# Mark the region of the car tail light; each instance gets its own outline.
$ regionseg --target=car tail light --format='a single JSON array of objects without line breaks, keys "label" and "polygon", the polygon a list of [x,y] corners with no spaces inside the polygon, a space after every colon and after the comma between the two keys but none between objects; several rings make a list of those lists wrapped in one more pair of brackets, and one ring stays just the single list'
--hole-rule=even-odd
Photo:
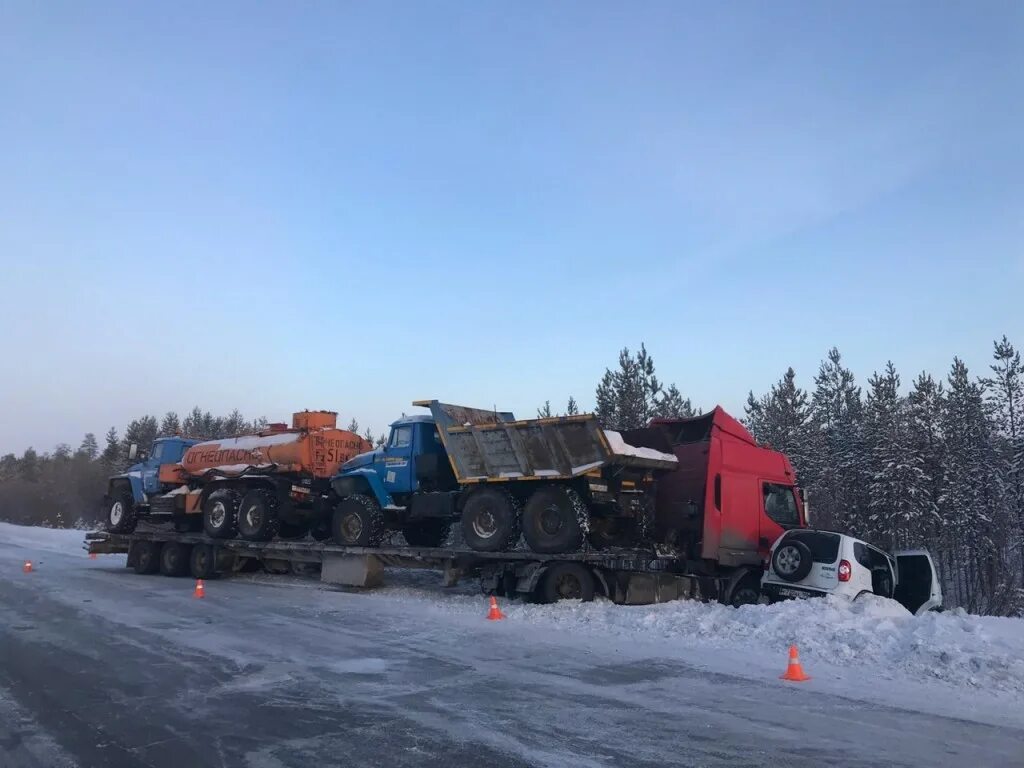
[{"label": "car tail light", "polygon": [[841,582],[846,582],[850,580],[852,570],[851,565],[847,560],[842,560],[839,565],[838,570],[838,580]]}]

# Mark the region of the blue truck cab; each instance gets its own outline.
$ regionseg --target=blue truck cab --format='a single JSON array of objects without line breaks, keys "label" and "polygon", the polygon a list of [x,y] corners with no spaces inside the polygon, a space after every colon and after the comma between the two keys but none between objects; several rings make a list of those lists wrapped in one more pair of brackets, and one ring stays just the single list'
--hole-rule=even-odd
[{"label": "blue truck cab", "polygon": [[136,444],[129,447],[129,459],[142,459],[122,472],[109,478],[107,495],[105,499],[108,526],[114,532],[129,532],[134,529],[138,516],[149,511],[151,497],[161,494],[164,490],[159,479],[160,465],[180,462],[188,448],[201,441],[176,436],[156,438],[148,454],[144,452],[139,456]]},{"label": "blue truck cab", "polygon": [[455,502],[458,486],[434,420],[430,415],[405,416],[391,424],[388,440],[382,447],[356,456],[341,466],[338,473],[332,480],[332,488],[337,496],[350,505],[358,505],[369,512],[351,523],[359,528],[345,531],[336,540],[367,545],[378,542],[385,528],[401,528],[410,544],[437,547],[447,534],[450,523],[456,516]]}]

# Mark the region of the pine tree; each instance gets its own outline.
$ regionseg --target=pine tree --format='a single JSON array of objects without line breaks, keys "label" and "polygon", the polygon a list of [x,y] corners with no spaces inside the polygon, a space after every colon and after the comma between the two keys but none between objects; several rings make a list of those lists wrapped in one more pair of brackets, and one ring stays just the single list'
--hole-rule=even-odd
[{"label": "pine tree", "polygon": [[184,419],[182,423],[183,434],[188,437],[193,438],[204,438],[208,436],[203,433],[203,427],[204,415],[201,409],[196,405]]},{"label": "pine tree", "polygon": [[819,369],[811,402],[813,426],[820,441],[821,463],[816,472],[817,508],[829,525],[835,525],[856,532],[864,527],[867,479],[863,441],[863,410],[860,387],[856,386],[853,373],[843,365],[838,349],[832,347]]},{"label": "pine tree", "polygon": [[38,454],[33,448],[29,447],[24,452],[19,462],[19,474],[21,479],[27,482],[38,482],[40,471],[40,460]]},{"label": "pine tree", "polygon": [[934,514],[923,456],[913,450],[911,438],[907,403],[899,394],[900,378],[891,360],[882,374],[875,373],[869,380],[864,429],[868,471],[870,477],[867,513],[867,531],[875,540],[892,548],[906,547],[910,544],[920,544],[921,519]]},{"label": "pine tree", "polygon": [[[607,369],[596,389],[595,397],[596,403],[595,413],[603,427],[610,429],[625,430],[646,426],[654,416],[660,415],[659,411],[674,414],[692,413],[692,405],[680,395],[673,384],[667,394],[656,376],[653,360],[642,343],[640,350],[634,357],[626,347],[620,352],[618,369],[614,371]],[[665,403],[667,397],[672,397],[671,402]]]},{"label": "pine tree", "polygon": [[148,451],[157,437],[158,425],[155,416],[144,416],[129,423],[122,441],[122,456],[127,462],[129,449],[132,444],[137,445],[139,451]]},{"label": "pine tree", "polygon": [[657,417],[676,419],[691,418],[698,415],[694,408],[690,399],[683,397],[675,384],[671,384],[668,389],[663,391],[660,398],[658,398],[654,406],[653,415]]},{"label": "pine tree", "polygon": [[[1018,548],[1024,548],[1024,365],[1019,354],[1004,334],[1001,341],[994,343],[993,358],[995,362],[990,366],[993,376],[982,381],[987,389],[987,401],[1000,439],[998,447],[1000,473],[1004,478],[1007,494],[1008,512],[1015,524]],[[1024,580],[1024,566],[1021,570]]]},{"label": "pine tree", "polygon": [[99,449],[97,440],[94,434],[90,432],[85,435],[77,451],[77,455],[83,457],[89,461],[95,460],[99,454]]},{"label": "pine tree", "polygon": [[779,381],[773,385],[769,393],[758,399],[750,391],[745,408],[745,422],[755,439],[786,454],[794,465],[800,484],[811,490],[816,485],[818,468],[817,463],[818,451],[814,443],[814,432],[807,393],[795,384],[795,372],[791,366]]},{"label": "pine tree", "polygon": [[921,536],[927,538],[939,533],[938,503],[942,496],[945,459],[945,442],[942,428],[945,410],[945,394],[942,382],[936,382],[929,374],[922,372],[915,381],[912,389],[907,398],[908,423],[910,450],[920,457],[928,488],[929,507],[932,511],[932,518],[924,520]]},{"label": "pine tree", "polygon": [[179,418],[176,412],[172,411],[168,411],[163,418],[160,424],[158,436],[173,436],[181,434],[182,430]]},{"label": "pine tree", "polygon": [[567,403],[566,412],[566,416],[573,416],[579,414],[579,409],[578,405],[575,400],[574,397],[570,396]]},{"label": "pine tree", "polygon": [[101,462],[109,474],[113,474],[117,472],[122,465],[121,456],[121,445],[116,428],[112,426],[105,435],[106,444],[100,458]]},{"label": "pine tree", "polygon": [[223,419],[218,419],[221,423],[220,430],[217,436],[224,437],[236,437],[248,433],[249,423],[240,412],[238,409],[233,409],[229,415]]},{"label": "pine tree", "polygon": [[359,434],[360,425],[354,416],[349,423],[346,430],[355,434]]},{"label": "pine tree", "polygon": [[546,399],[544,406],[537,409],[537,418],[541,419],[548,418],[552,418],[553,414],[550,405],[550,401]]}]

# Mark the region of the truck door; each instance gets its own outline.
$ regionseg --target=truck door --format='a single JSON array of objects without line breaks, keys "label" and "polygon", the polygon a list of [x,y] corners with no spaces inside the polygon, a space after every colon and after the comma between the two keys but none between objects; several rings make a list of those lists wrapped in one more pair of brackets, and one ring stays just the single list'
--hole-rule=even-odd
[{"label": "truck door", "polygon": [[764,481],[762,481],[762,514],[760,518],[760,549],[764,554],[785,530],[800,526],[799,511],[793,486]]},{"label": "truck door", "polygon": [[158,493],[160,489],[159,476],[159,467],[164,461],[165,441],[156,441],[153,445],[151,454],[142,465],[141,475],[143,490],[146,495],[150,496]]},{"label": "truck door", "polygon": [[393,427],[384,456],[383,479],[384,485],[389,494],[399,494],[412,492],[412,466],[413,424],[404,424]]}]

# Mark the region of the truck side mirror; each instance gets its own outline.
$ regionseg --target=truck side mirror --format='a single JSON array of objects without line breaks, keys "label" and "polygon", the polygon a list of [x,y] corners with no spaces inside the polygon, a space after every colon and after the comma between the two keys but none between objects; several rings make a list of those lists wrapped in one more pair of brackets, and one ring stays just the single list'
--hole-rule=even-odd
[{"label": "truck side mirror", "polygon": [[135,443],[131,443],[128,449],[128,460],[134,460],[138,455],[138,445]]}]

